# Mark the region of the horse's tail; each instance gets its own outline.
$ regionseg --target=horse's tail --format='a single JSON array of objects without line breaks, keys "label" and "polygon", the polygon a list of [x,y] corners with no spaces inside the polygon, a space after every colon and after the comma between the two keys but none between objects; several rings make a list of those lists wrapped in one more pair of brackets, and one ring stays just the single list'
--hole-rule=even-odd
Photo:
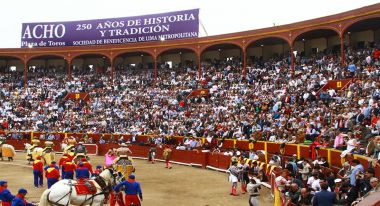
[{"label": "horse's tail", "polygon": [[40,198],[39,206],[48,206],[50,205],[48,200],[48,196],[51,190],[50,189],[46,189],[43,193]]}]

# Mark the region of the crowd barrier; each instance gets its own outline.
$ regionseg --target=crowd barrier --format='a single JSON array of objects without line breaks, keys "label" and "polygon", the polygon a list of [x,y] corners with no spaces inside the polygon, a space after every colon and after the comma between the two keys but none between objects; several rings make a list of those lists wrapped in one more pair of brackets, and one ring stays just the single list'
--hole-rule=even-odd
[{"label": "crowd barrier", "polygon": [[[275,153],[280,153],[280,143],[268,142],[259,141],[255,143],[250,143],[246,140],[225,139],[222,148],[229,149],[238,148],[242,150],[248,150],[252,148],[255,150],[266,150],[265,161],[267,163]],[[61,151],[60,144],[63,139],[68,136],[73,136],[81,139],[85,134],[84,133],[52,133],[30,132],[10,132],[0,131],[0,134],[9,134],[16,133],[22,135],[22,140],[9,140],[12,144],[16,144],[16,148],[24,149],[24,143],[29,142],[30,144],[30,139],[35,138],[40,138],[41,135],[51,134],[55,135],[56,141],[55,139],[54,150]],[[339,169],[344,161],[349,161],[353,159],[358,159],[365,168],[368,168],[369,164],[368,157],[354,154],[352,155],[347,155],[343,160],[341,157],[341,151],[327,148],[318,149],[318,155],[326,158],[327,162],[331,165],[333,170]],[[306,158],[310,157],[311,150],[310,146],[297,144],[286,144],[282,155],[286,158],[296,154],[298,159],[302,157]],[[132,137],[131,135],[117,134],[86,134],[90,138],[92,138],[94,142],[98,142],[101,136],[106,140],[112,139],[113,138],[115,142],[122,137],[127,140]],[[205,165],[206,163],[216,167],[225,169],[226,166],[220,158],[209,154],[210,157],[196,157],[205,163],[201,164],[198,160],[197,164]],[[98,154],[103,155],[111,148],[117,147],[118,145],[114,143],[108,143],[106,144],[98,145]],[[150,135],[140,135],[136,137],[136,144],[146,143]],[[175,138],[176,142],[181,142],[185,138],[181,136],[170,137]],[[380,178],[380,166],[375,167],[376,176]],[[180,154],[178,154],[178,159],[181,159]],[[187,154],[190,158],[194,155]],[[145,152],[143,156],[148,155]],[[202,141],[205,141],[204,137]]]},{"label": "crowd barrier", "polygon": [[[172,161],[189,165],[198,166],[204,168],[210,168],[225,172],[228,168],[230,163],[230,156],[223,155],[222,153],[204,152],[200,150],[194,150],[190,151],[186,150],[174,150],[172,154]],[[280,152],[280,143],[258,141],[255,143],[250,143],[246,140],[242,140],[226,139],[223,143],[223,149],[229,149],[238,148],[242,150],[248,150],[252,148],[255,150],[261,150],[265,151],[265,157],[260,160],[268,175],[272,192],[275,197],[275,203],[282,202],[282,200],[278,200],[278,191],[276,191],[274,180],[276,176],[276,172],[272,168],[269,172],[267,163],[273,155]],[[350,161],[357,158],[366,169],[369,165],[368,157],[354,154],[341,158],[341,151],[327,148],[318,149],[318,156],[325,157],[333,170],[337,171],[342,165],[343,161]],[[308,145],[292,144],[286,144],[282,154],[285,160],[295,154],[298,158],[310,158],[311,149]],[[22,140],[7,140],[7,143],[13,145],[17,151],[25,149],[24,143],[30,143],[30,138],[39,138],[41,135],[46,133],[32,132],[17,132],[17,134],[22,134]],[[140,135],[136,137],[136,144],[130,146],[134,156],[139,157],[147,157],[150,147],[138,145],[148,141],[149,135]],[[56,151],[61,151],[61,142],[64,137],[71,136],[82,138],[85,134],[81,133],[48,133],[49,134],[53,134],[58,140],[53,140],[54,144],[53,149]],[[104,144],[97,144],[97,154],[104,156],[109,149],[119,147],[117,143],[108,143]],[[107,140],[113,138],[115,141],[119,138],[123,137],[128,140],[132,135],[112,134],[104,134],[103,138]],[[87,134],[94,142],[98,142],[102,134]],[[158,148],[156,159],[162,159],[163,148]],[[377,177],[380,178],[380,167],[377,165],[374,169]],[[177,142],[183,141],[184,137],[172,137]],[[14,132],[8,132],[0,131],[0,133],[16,133]],[[42,146],[44,141],[45,140],[41,140]]]}]

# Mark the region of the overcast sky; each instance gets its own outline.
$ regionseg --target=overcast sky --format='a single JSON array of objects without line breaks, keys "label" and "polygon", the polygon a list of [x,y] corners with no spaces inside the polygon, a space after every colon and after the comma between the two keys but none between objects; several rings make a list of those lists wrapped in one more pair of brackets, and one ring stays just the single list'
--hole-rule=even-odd
[{"label": "overcast sky", "polygon": [[[5,0],[1,2],[0,23],[0,48],[16,48],[20,47],[21,37],[21,23],[34,22],[65,21],[95,19],[132,16],[200,8],[200,19],[206,29],[208,35],[213,35],[270,27],[274,24],[281,25],[314,18],[321,17],[354,9],[373,4],[379,3],[379,0],[278,0],[231,0],[227,1],[223,0],[140,0],[67,0],[63,1],[47,0]],[[205,37],[205,33],[200,26],[200,35]]]}]

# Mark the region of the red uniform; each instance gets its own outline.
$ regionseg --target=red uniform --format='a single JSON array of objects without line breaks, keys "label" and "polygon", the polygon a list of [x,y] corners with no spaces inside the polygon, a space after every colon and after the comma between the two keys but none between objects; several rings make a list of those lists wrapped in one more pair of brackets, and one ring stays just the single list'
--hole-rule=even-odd
[{"label": "red uniform", "polygon": [[69,158],[66,156],[62,156],[59,162],[59,166],[61,167],[63,165],[68,161],[69,161]]},{"label": "red uniform", "polygon": [[73,153],[71,154],[73,155],[68,154],[67,156],[70,162],[71,161],[75,158],[73,157],[75,157]]},{"label": "red uniform", "polygon": [[33,170],[36,171],[44,172],[43,171],[43,164],[41,160],[35,160],[32,165],[33,166]]},{"label": "red uniform", "polygon": [[57,168],[53,167],[50,167],[46,169],[46,175],[45,173],[46,178],[54,178],[59,179],[60,177],[59,170]]},{"label": "red uniform", "polygon": [[123,194],[120,192],[115,194],[115,193],[113,190],[110,194],[110,206],[115,206],[116,204],[116,202],[119,206],[123,206],[125,205],[123,199]]},{"label": "red uniform", "polygon": [[45,167],[45,171],[46,171],[45,175],[47,179],[47,181],[48,189],[57,182],[58,182],[58,181],[60,177],[58,166],[54,166],[56,165],[54,164],[49,165],[51,166]]},{"label": "red uniform", "polygon": [[64,154],[64,156],[62,156],[59,162],[59,166],[61,169],[63,179],[65,177],[64,170],[64,165],[67,161],[71,161],[67,154]]},{"label": "red uniform", "polygon": [[63,166],[64,166],[64,171],[67,172],[74,172],[76,168],[76,166],[73,162],[69,161],[67,162],[65,162]]},{"label": "red uniform", "polygon": [[91,174],[93,173],[92,166],[87,160],[85,162],[82,158],[83,166],[83,167],[87,168]]},{"label": "red uniform", "polygon": [[34,161],[32,165],[33,167],[34,184],[35,187],[42,187],[43,185],[43,164],[39,157]]},{"label": "red uniform", "polygon": [[74,173],[76,169],[76,165],[72,162],[70,161],[66,161],[68,162],[65,162],[62,168],[64,169],[63,174],[64,172],[64,176],[61,178],[68,179],[73,179]]}]

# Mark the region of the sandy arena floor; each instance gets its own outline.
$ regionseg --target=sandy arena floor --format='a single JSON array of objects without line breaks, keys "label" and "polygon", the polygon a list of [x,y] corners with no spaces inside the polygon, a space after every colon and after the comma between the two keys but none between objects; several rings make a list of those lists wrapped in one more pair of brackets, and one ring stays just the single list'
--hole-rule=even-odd
[{"label": "sandy arena floor", "polygon": [[[171,170],[165,169],[163,163],[159,162],[155,164],[150,164],[143,160],[135,160],[136,174],[136,181],[140,182],[142,188],[144,199],[141,205],[148,206],[241,206],[248,205],[248,195],[246,194],[236,197],[229,195],[230,189],[230,184],[227,180],[227,174],[225,173],[179,165],[174,165]],[[21,186],[28,190],[27,200],[38,203],[40,195],[45,189],[41,188],[36,189],[33,185],[33,178],[31,166],[26,164],[25,153],[17,153],[15,161],[11,162],[6,161],[0,162],[0,179],[4,179],[8,181],[9,188],[14,195]],[[268,206],[273,205],[273,201],[270,195],[269,190],[263,187],[261,191],[260,202],[260,206]],[[104,160],[102,156],[91,156],[91,162],[94,166],[98,164],[102,164]],[[43,183],[46,185],[46,178]]]}]

